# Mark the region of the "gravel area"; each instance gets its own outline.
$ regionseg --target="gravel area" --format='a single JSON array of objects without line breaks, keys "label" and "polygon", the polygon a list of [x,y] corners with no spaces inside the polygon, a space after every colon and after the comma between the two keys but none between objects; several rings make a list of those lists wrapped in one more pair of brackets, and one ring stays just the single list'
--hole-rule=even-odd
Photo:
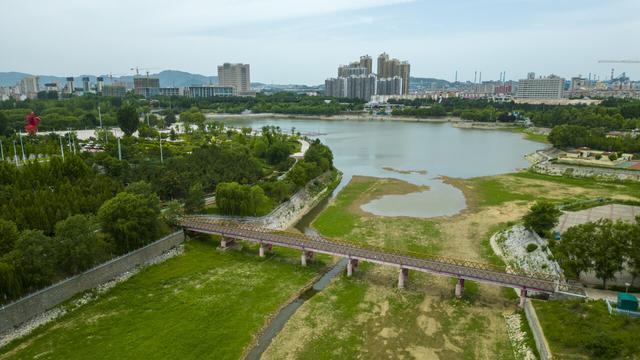
[{"label": "gravel area", "polygon": [[[519,360],[523,359],[526,360],[535,360],[536,358],[535,354],[526,342],[526,333],[522,329],[523,324],[521,316],[518,314],[504,314],[508,334],[514,353],[514,357]],[[524,326],[528,326],[526,323]]]},{"label": "gravel area", "polygon": [[[502,258],[510,269],[514,271],[522,271],[529,275],[533,275],[541,273],[549,274],[562,277],[562,271],[560,267],[554,260],[549,260],[551,253],[547,246],[547,241],[541,238],[536,234],[526,229],[521,225],[516,225],[506,230],[495,234],[489,239],[494,252]],[[532,251],[527,251],[528,244],[535,244],[536,248]]]}]

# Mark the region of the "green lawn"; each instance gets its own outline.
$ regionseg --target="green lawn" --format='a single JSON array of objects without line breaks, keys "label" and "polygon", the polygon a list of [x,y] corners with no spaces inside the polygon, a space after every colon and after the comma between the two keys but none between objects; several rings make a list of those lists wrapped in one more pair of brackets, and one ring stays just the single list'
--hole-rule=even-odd
[{"label": "green lawn", "polygon": [[596,301],[569,300],[565,301],[533,301],[539,319],[543,327],[545,334],[555,358],[564,359],[588,358],[607,359],[636,358],[640,351],[640,345],[637,335],[640,330],[640,319],[632,318],[626,316],[609,314],[604,301]]},{"label": "green lawn", "polygon": [[160,264],[146,268],[127,281],[120,284],[97,300],[71,312],[60,319],[38,329],[28,336],[0,349],[0,359],[36,358],[43,359],[140,359],[144,358],[167,359],[237,359],[271,314],[320,273],[325,264],[319,261],[304,269],[299,264],[299,252],[278,248],[273,256],[262,259],[257,256],[255,247],[244,246],[243,251],[216,251],[217,242],[210,240],[202,241],[194,240],[186,243],[186,253]]}]

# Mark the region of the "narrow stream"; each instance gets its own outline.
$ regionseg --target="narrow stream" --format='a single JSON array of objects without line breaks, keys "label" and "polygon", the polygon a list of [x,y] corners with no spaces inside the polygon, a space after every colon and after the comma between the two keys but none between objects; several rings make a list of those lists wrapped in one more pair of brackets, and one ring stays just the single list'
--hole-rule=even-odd
[{"label": "narrow stream", "polygon": [[[259,360],[272,341],[283,328],[288,321],[303,303],[325,288],[333,278],[345,270],[347,263],[347,258],[342,258],[336,265],[320,277],[313,285],[313,286],[303,293],[295,300],[283,308],[270,322],[265,330],[260,336],[256,345],[250,350],[245,359],[252,360]],[[299,230],[307,234],[315,234],[315,232],[310,226],[311,223],[321,211],[325,208],[333,194],[331,194],[324,199],[304,216],[300,220],[295,226]]]}]

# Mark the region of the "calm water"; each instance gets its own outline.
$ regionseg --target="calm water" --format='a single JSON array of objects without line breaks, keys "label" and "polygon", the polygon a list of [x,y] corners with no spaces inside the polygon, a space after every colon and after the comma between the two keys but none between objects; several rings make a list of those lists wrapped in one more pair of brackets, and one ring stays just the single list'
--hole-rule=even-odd
[{"label": "calm water", "polygon": [[[523,156],[542,148],[542,144],[522,139],[521,135],[503,131],[459,129],[448,123],[416,123],[381,121],[346,121],[279,119],[245,119],[241,120],[225,120],[226,125],[258,129],[266,125],[278,126],[287,133],[294,127],[296,132],[311,133],[310,137],[319,139],[330,147],[334,155],[334,165],[345,174],[338,190],[345,186],[353,175],[397,178],[416,184],[429,186],[430,190],[404,195],[388,195],[364,205],[363,209],[376,215],[397,216],[432,217],[455,214],[466,207],[464,196],[457,188],[443,183],[438,177],[442,175],[463,178],[492,175],[511,172],[529,165]],[[382,169],[386,167],[403,170],[427,171],[426,175],[414,173],[404,174]]]}]

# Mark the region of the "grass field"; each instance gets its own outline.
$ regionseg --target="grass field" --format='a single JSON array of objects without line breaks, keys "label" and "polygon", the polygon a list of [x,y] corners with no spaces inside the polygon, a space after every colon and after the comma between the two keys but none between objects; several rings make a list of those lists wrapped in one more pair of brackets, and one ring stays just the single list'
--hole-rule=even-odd
[{"label": "grass field", "polygon": [[35,331],[28,336],[0,349],[0,359],[36,358],[41,359],[200,359],[204,358],[225,359],[237,359],[271,314],[320,273],[325,264],[319,261],[306,268],[299,266],[299,252],[278,248],[275,255],[262,259],[257,256],[255,248],[245,246],[243,250],[222,252],[216,250],[217,242],[212,240],[200,241],[195,240],[186,243],[186,253],[160,264],[146,268],[127,281],[120,284],[96,300]]},{"label": "grass field", "polygon": [[640,352],[640,343],[637,339],[637,335],[640,330],[640,319],[630,317],[622,315],[609,315],[605,301],[590,301],[574,300],[572,301],[533,301],[537,314],[555,358],[564,359],[589,358],[606,359],[635,359]]},{"label": "grass field", "polygon": [[495,305],[484,301],[478,297],[477,287],[470,283],[465,299],[459,300],[455,299],[446,279],[418,273],[411,273],[409,287],[401,291],[394,287],[395,272],[390,272],[379,266],[364,264],[353,278],[336,278],[329,287],[305,303],[265,354],[264,359],[298,358],[303,359],[380,359],[384,358],[429,359],[514,359],[505,331],[491,314]]},{"label": "grass field", "polygon": [[404,217],[386,217],[374,216],[361,210],[359,206],[387,194],[404,194],[422,190],[426,188],[395,179],[379,178],[356,176],[351,181],[337,196],[333,201],[312,224],[323,235],[357,243],[365,244],[403,251],[436,254],[439,250],[440,232],[435,222],[423,219]]}]

